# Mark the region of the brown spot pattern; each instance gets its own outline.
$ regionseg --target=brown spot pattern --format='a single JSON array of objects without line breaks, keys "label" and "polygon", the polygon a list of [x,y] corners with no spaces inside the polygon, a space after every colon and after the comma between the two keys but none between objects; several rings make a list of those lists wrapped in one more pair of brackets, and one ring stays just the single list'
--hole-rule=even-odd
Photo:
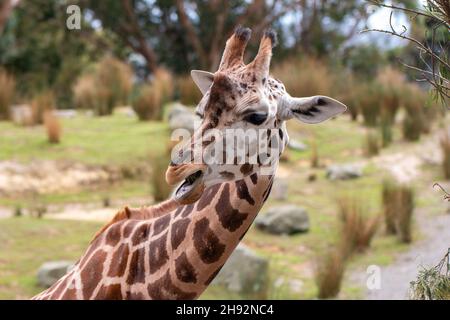
[{"label": "brown spot pattern", "polygon": [[167,214],[157,219],[154,224],[153,235],[154,236],[159,234],[166,230],[169,225],[171,217],[171,215],[169,214]]},{"label": "brown spot pattern", "polygon": [[97,285],[101,281],[102,277],[103,265],[107,255],[105,251],[97,251],[82,270],[80,273],[82,284],[83,282],[83,288],[84,298],[86,299],[90,298]]},{"label": "brown spot pattern", "polygon": [[189,261],[185,252],[183,252],[175,261],[175,272],[179,280],[180,280],[187,283],[196,283],[197,281],[197,273],[192,265]]},{"label": "brown spot pattern", "polygon": [[246,200],[249,204],[254,205],[255,203],[254,199],[252,197],[249,192],[246,182],[242,179],[235,182],[237,194],[240,199],[242,199]]},{"label": "brown spot pattern", "polygon": [[113,285],[105,286],[103,285],[100,289],[96,296],[96,299],[107,300],[122,300],[121,288],[121,284],[111,284]]},{"label": "brown spot pattern", "polygon": [[132,236],[131,241],[134,246],[141,244],[143,242],[148,239],[149,233],[149,232],[151,225],[144,223],[136,229]]},{"label": "brown spot pattern", "polygon": [[201,259],[205,263],[210,264],[218,261],[223,254],[225,250],[225,246],[214,233],[212,229],[209,226],[209,221],[207,218],[203,218],[195,223],[193,236],[194,246],[198,253]]},{"label": "brown spot pattern", "polygon": [[107,275],[110,277],[116,277],[114,276],[122,277],[124,274],[126,269],[129,252],[128,244],[123,244],[119,246],[119,247],[113,254],[110,266]]},{"label": "brown spot pattern", "polygon": [[152,274],[159,270],[169,259],[166,247],[167,236],[168,232],[166,232],[159,238],[151,241],[149,249],[150,274]]},{"label": "brown spot pattern", "polygon": [[230,200],[230,188],[229,184],[226,184],[223,189],[215,208],[219,218],[219,220],[224,228],[232,232],[239,228],[248,215],[247,213],[242,213],[238,210],[234,209],[231,205]]},{"label": "brown spot pattern", "polygon": [[149,294],[152,299],[157,300],[188,300],[193,299],[198,295],[194,292],[186,292],[182,290],[175,286],[172,282],[168,270],[164,276],[154,282],[149,284],[148,289]]},{"label": "brown spot pattern", "polygon": [[212,200],[217,193],[220,187],[220,184],[216,184],[216,185],[209,187],[211,188],[206,189],[205,193],[202,196],[197,203],[197,211],[201,211],[202,210],[211,203]]},{"label": "brown spot pattern", "polygon": [[189,225],[190,221],[190,220],[186,218],[177,221],[173,223],[171,231],[171,240],[172,250],[176,250],[181,243],[182,243],[185,238],[186,234],[186,231]]},{"label": "brown spot pattern", "polygon": [[131,284],[136,283],[144,283],[145,281],[145,277],[146,273],[145,268],[145,250],[146,249],[143,248],[136,250],[133,253],[131,258],[129,271],[127,279],[127,283],[131,285]]}]

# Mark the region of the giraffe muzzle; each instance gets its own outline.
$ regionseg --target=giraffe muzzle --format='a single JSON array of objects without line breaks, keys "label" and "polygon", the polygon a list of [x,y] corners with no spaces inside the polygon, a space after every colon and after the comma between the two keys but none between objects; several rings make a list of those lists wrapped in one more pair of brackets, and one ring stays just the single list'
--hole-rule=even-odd
[{"label": "giraffe muzzle", "polygon": [[202,193],[204,188],[203,179],[203,170],[198,170],[186,177],[179,187],[175,190],[174,196],[177,201],[183,204],[193,203],[199,199]]}]

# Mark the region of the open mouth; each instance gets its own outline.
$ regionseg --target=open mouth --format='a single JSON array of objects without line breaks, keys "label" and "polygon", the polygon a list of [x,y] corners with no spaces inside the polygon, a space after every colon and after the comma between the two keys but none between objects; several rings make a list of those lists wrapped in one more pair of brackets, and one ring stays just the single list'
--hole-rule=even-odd
[{"label": "open mouth", "polygon": [[192,174],[185,178],[185,179],[182,184],[178,187],[175,193],[175,197],[179,200],[182,200],[189,196],[197,187],[201,182],[201,178],[203,175],[203,173],[200,169]]}]

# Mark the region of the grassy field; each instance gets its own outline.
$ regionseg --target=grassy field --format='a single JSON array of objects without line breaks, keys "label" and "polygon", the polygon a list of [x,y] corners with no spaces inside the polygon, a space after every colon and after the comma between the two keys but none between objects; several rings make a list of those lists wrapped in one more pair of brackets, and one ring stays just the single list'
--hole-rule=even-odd
[{"label": "grassy field", "polygon": [[[289,124],[290,136],[310,143],[314,138],[318,148],[320,168],[310,168],[311,149],[305,152],[289,151],[289,162],[283,164],[281,169],[289,179],[289,193],[287,202],[297,204],[306,208],[310,215],[311,229],[308,233],[285,237],[268,235],[252,227],[243,242],[270,260],[270,276],[272,285],[268,293],[269,298],[299,299],[316,297],[313,269],[316,256],[337,241],[337,207],[336,198],[340,195],[358,192],[358,197],[364,200],[372,216],[381,213],[381,182],[383,177],[373,165],[367,165],[362,178],[356,180],[331,182],[326,179],[324,166],[336,162],[365,161],[362,150],[366,130],[359,124],[349,121],[345,116],[316,126]],[[163,151],[167,135],[167,125],[160,123],[140,123],[123,115],[101,118],[90,118],[82,116],[64,121],[63,144],[56,146],[47,145],[42,128],[19,128],[6,123],[0,123],[1,138],[0,143],[0,161],[13,159],[26,162],[35,159],[60,159],[95,164],[125,165],[149,160],[149,155]],[[76,260],[98,227],[97,223],[58,221],[23,217],[19,218],[0,219],[0,298],[26,298],[39,291],[35,283],[35,273],[41,263],[48,260],[65,259]],[[151,192],[148,182],[131,180],[100,190],[87,190],[80,192],[45,195],[41,200],[48,204],[100,201],[106,194],[114,200],[148,196]],[[407,248],[393,237],[387,237],[380,230],[368,252],[354,256],[350,262],[351,269],[372,264],[385,265],[391,262],[395,254]],[[434,167],[424,169],[424,179],[416,183],[416,189],[421,190],[428,188],[431,182],[441,177],[439,170]],[[245,298],[238,295],[225,292],[218,287],[211,287],[203,294],[202,299],[228,298],[233,299]],[[344,281],[341,297],[352,298],[361,298],[361,291],[348,281]],[[431,208],[433,201],[429,192],[418,192],[418,208]],[[401,139],[399,132],[395,129],[394,144],[383,152],[392,152]],[[294,280],[302,284],[299,292],[293,291],[288,284],[287,280]],[[0,205],[14,205],[23,199],[0,199]],[[270,199],[263,210],[285,202]],[[284,284],[274,287],[273,282],[280,279],[286,280]],[[312,173],[318,178],[312,182],[307,181]],[[402,142],[403,148],[407,148],[408,144]],[[431,215],[436,209],[429,209]]]},{"label": "grassy field", "polygon": [[135,118],[120,113],[107,117],[92,117],[81,115],[68,119],[62,119],[63,132],[61,144],[48,144],[44,126],[21,127],[8,122],[0,121],[0,160],[14,160],[26,163],[35,160],[67,160],[86,164],[101,165],[130,166],[143,161],[147,161],[151,157],[160,153],[165,150],[165,142],[169,135],[167,124],[163,122],[140,122]]}]

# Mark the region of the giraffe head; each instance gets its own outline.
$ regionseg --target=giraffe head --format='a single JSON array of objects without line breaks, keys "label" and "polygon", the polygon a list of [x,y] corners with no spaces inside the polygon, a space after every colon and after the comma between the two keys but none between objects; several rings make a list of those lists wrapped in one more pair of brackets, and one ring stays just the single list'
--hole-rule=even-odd
[{"label": "giraffe head", "polygon": [[[227,181],[240,179],[256,172],[261,173],[264,166],[268,175],[272,174],[288,141],[285,122],[294,118],[303,122],[312,124],[321,122],[346,111],[345,105],[331,98],[324,96],[303,97],[299,98],[290,96],[282,82],[269,75],[272,48],[276,45],[277,39],[275,32],[271,30],[266,31],[262,37],[257,55],[252,62],[244,65],[243,58],[244,52],[252,31],[247,28],[238,27],[234,33],[228,40],[217,72],[213,73],[195,70],[190,73],[204,96],[196,107],[196,112],[202,120],[194,134],[173,150],[171,163],[166,172],[166,181],[172,185],[182,183],[174,193],[175,199],[184,204],[195,202],[199,199],[205,187]],[[294,70],[291,72],[301,72],[301,70]]]}]

